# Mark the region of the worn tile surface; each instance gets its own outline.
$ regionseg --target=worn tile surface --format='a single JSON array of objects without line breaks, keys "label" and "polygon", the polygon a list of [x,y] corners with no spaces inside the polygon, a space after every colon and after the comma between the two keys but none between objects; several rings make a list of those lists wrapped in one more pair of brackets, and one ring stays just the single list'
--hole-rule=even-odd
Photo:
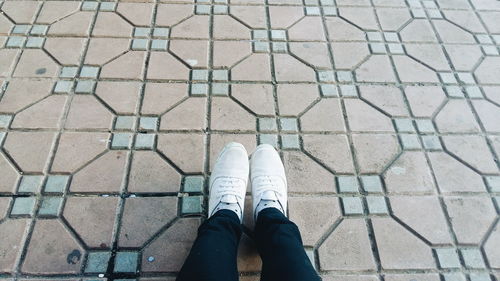
[{"label": "worn tile surface", "polygon": [[[496,0],[229,0],[20,1],[0,0],[0,280],[174,280],[195,237],[196,229],[206,216],[209,175],[218,151],[229,141],[242,142],[250,153],[258,143],[268,143],[280,150],[288,174],[290,218],[299,225],[307,252],[323,280],[372,281],[443,280],[500,281],[500,2]],[[251,202],[246,202],[245,229],[239,250],[238,264],[243,280],[258,280],[261,262],[252,239]]]}]

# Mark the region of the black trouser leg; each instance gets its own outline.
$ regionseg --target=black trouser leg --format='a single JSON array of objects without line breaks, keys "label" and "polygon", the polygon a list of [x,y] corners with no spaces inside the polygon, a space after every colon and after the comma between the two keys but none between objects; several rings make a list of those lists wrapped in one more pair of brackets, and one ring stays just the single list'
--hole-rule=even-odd
[{"label": "black trouser leg", "polygon": [[227,210],[220,210],[201,225],[198,230],[198,235],[186,260],[177,277],[176,281],[238,281],[237,258],[237,254],[238,246],[242,232],[242,227],[239,218],[233,211]]},{"label": "black trouser leg", "polygon": [[255,234],[257,246],[263,262],[261,277],[261,281],[314,281],[321,280],[314,269],[303,247],[302,241],[298,227],[285,216],[277,209],[272,208],[266,208],[259,213],[255,228]]}]

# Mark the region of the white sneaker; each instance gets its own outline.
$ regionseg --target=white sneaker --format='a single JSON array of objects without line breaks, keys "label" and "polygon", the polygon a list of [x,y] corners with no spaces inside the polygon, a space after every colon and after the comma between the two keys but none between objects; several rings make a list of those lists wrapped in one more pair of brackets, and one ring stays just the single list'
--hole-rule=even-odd
[{"label": "white sneaker", "polygon": [[251,178],[253,205],[254,219],[257,220],[258,213],[262,210],[266,208],[272,207],[276,208],[286,215],[287,205],[287,184],[284,167],[280,157],[278,153],[273,146],[267,144],[263,144],[258,146],[251,156]]},{"label": "white sneaker", "polygon": [[244,202],[249,171],[248,153],[242,144],[231,142],[225,146],[219,155],[214,165],[210,179],[209,192],[209,210],[208,215],[210,217],[218,211],[222,209],[227,209],[235,212],[242,222],[244,206]]}]

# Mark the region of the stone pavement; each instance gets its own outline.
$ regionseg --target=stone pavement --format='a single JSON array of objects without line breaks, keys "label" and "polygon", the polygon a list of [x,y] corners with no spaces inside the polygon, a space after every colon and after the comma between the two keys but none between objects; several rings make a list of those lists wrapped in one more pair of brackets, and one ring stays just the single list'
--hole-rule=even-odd
[{"label": "stone pavement", "polygon": [[[288,172],[290,197],[289,216],[300,226],[307,251],[325,281],[487,281],[500,280],[500,167],[500,0],[229,0],[173,0],[105,2],[83,1],[6,1],[0,1],[0,256],[0,280],[122,280],[173,280],[206,214],[208,176],[216,154],[227,141],[239,141],[250,151],[259,143],[270,143],[280,149]],[[261,264],[252,241],[252,217],[248,215],[238,261],[243,281],[257,280]]]}]

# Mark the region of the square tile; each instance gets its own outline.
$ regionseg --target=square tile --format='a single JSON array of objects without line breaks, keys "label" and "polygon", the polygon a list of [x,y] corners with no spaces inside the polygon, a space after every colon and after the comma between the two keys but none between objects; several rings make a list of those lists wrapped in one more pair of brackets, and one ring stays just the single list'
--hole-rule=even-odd
[{"label": "square tile", "polygon": [[212,95],[219,96],[228,96],[229,94],[229,84],[225,83],[212,83],[212,87],[211,91]]},{"label": "square tile", "polygon": [[465,275],[461,273],[457,272],[451,272],[449,273],[445,273],[443,274],[444,278],[444,281],[466,281]]},{"label": "square tile", "polygon": [[375,41],[379,42],[383,41],[383,38],[381,33],[379,32],[367,32],[367,37],[369,41]]},{"label": "square tile", "polygon": [[134,130],[135,126],[135,117],[133,116],[118,116],[116,119],[115,126],[114,124],[114,129],[119,130]]},{"label": "square tile", "polygon": [[447,93],[449,97],[460,98],[464,98],[464,94],[461,88],[462,87],[456,86],[447,86],[446,88],[445,86],[446,93]]},{"label": "square tile", "polygon": [[157,51],[166,51],[168,47],[168,42],[167,40],[155,39],[153,39],[151,45],[151,49]]},{"label": "square tile", "polygon": [[33,25],[33,26],[30,32],[31,35],[46,35],[48,29],[48,25]]},{"label": "square tile", "polygon": [[149,41],[148,39],[133,39],[132,44],[132,49],[135,50],[147,50]]},{"label": "square tile", "polygon": [[439,249],[435,249],[439,264],[439,265],[442,269],[455,268],[460,268],[461,266],[460,260],[457,252],[455,248],[441,248]]},{"label": "square tile", "polygon": [[297,118],[279,118],[280,122],[281,130],[287,132],[298,132],[298,122]]},{"label": "square tile", "polygon": [[336,73],[338,81],[341,82],[351,82],[353,81],[353,77],[352,72],[348,71],[337,71]]},{"label": "square tile", "polygon": [[461,254],[464,261],[465,265],[467,268],[478,269],[485,268],[485,264],[480,250],[478,249],[474,248],[472,249],[461,249]]},{"label": "square tile", "polygon": [[429,119],[419,119],[415,121],[419,133],[431,133],[435,132],[435,128],[431,120]]},{"label": "square tile", "polygon": [[158,126],[159,120],[159,118],[157,117],[141,117],[140,119],[139,126],[139,130],[144,131],[156,131]]},{"label": "square tile", "polygon": [[154,147],[156,136],[155,134],[137,134],[134,147],[137,149],[153,149]]},{"label": "square tile", "polygon": [[116,3],[114,2],[101,2],[99,9],[101,11],[114,11],[116,7]]},{"label": "square tile", "polygon": [[148,37],[150,35],[151,29],[149,28],[140,27],[136,27],[134,31],[133,37]]},{"label": "square tile", "polygon": [[500,192],[500,176],[485,176],[487,184],[490,189],[491,192]]},{"label": "square tile", "polygon": [[363,213],[363,207],[361,198],[357,197],[342,197],[342,207],[345,215],[362,215]]},{"label": "square tile", "polygon": [[181,212],[183,215],[188,214],[197,214],[202,213],[203,209],[202,207],[203,203],[203,196],[186,196],[182,197],[182,205]]},{"label": "square tile", "polygon": [[130,149],[132,144],[133,134],[131,133],[114,133],[112,138],[111,147],[113,149]]},{"label": "square tile", "polygon": [[11,215],[15,216],[18,215],[29,215],[29,216],[33,215],[34,210],[36,203],[36,198],[34,197],[16,197],[11,211]]},{"label": "square tile", "polygon": [[29,48],[40,48],[43,46],[45,39],[46,38],[38,37],[29,37],[26,43],[26,47]]},{"label": "square tile", "polygon": [[65,190],[68,184],[69,180],[69,176],[65,175],[49,175],[46,181],[44,188],[44,192],[47,193],[63,193]]},{"label": "square tile", "polygon": [[54,89],[54,93],[70,93],[72,89],[73,85],[73,81],[62,80],[57,82]]},{"label": "square tile", "polygon": [[196,5],[196,14],[201,15],[206,15],[210,14],[211,6],[209,5]]},{"label": "square tile", "polygon": [[396,128],[398,132],[415,132],[415,127],[414,129],[413,123],[411,119],[401,118],[399,118],[394,120]]},{"label": "square tile", "polygon": [[338,176],[337,178],[337,182],[339,190],[339,192],[344,193],[358,193],[359,191],[359,185],[358,180],[356,176]]},{"label": "square tile", "polygon": [[190,94],[194,96],[206,96],[208,93],[208,84],[202,84],[198,83],[196,84],[191,84],[190,90]]},{"label": "square tile", "polygon": [[424,10],[422,9],[411,9],[411,13],[413,17],[417,19],[422,18],[426,18],[426,14]]},{"label": "square tile", "polygon": [[439,10],[433,9],[435,10],[428,10],[427,12],[430,18],[435,19],[442,19],[443,17],[443,16]]},{"label": "square tile", "polygon": [[105,273],[107,270],[108,264],[111,257],[111,253],[109,252],[89,252],[87,263],[85,269],[85,273]]},{"label": "square tile", "polygon": [[402,45],[400,44],[390,43],[392,44],[388,44],[389,52],[392,54],[405,54],[404,50]]},{"label": "square tile", "polygon": [[258,137],[258,144],[268,144],[276,148],[277,150],[278,146],[278,136],[273,134],[259,134]]},{"label": "square tile", "polygon": [[364,191],[370,193],[382,193],[383,191],[383,185],[380,177],[378,176],[361,176],[361,181],[363,188]]},{"label": "square tile", "polygon": [[318,78],[320,82],[335,82],[334,73],[333,71],[318,71]]},{"label": "square tile", "polygon": [[492,280],[490,275],[486,272],[473,272],[469,274],[470,281],[490,281]]},{"label": "square tile", "polygon": [[75,78],[77,74],[78,70],[78,67],[70,66],[64,66],[66,67],[62,67],[62,69],[60,73],[59,77],[64,78]]},{"label": "square tile", "polygon": [[209,71],[205,69],[195,69],[191,71],[191,78],[192,80],[201,81],[208,81],[209,73]]},{"label": "square tile", "polygon": [[442,150],[442,147],[438,136],[430,135],[428,136],[422,136],[422,138],[423,144],[425,149],[430,150]]},{"label": "square tile", "polygon": [[268,31],[266,30],[252,30],[252,38],[254,39],[258,39],[267,40],[268,38]]},{"label": "square tile", "polygon": [[321,14],[320,11],[319,7],[306,7],[306,15],[319,15]]},{"label": "square tile", "polygon": [[286,41],[287,36],[286,35],[286,31],[284,30],[271,30],[271,36],[272,40],[285,41]]},{"label": "square tile", "polygon": [[493,44],[493,41],[488,34],[478,34],[476,35],[475,35],[478,42],[482,44]]},{"label": "square tile", "polygon": [[0,128],[7,128],[9,125],[12,118],[12,116],[10,115],[1,115],[0,113]]},{"label": "square tile", "polygon": [[494,55],[499,55],[499,52],[496,46],[483,46],[481,47],[483,51],[486,55],[487,55],[496,56]]},{"label": "square tile", "polygon": [[86,94],[90,94],[93,92],[94,86],[96,82],[94,81],[86,80],[82,80],[84,81],[78,81],[75,89],[75,93]]},{"label": "square tile", "polygon": [[457,84],[458,82],[455,77],[453,73],[445,72],[440,72],[439,75],[441,79],[442,82],[446,84]]},{"label": "square tile", "polygon": [[186,176],[184,179],[183,188],[183,192],[203,192],[204,188],[204,177],[202,176]]},{"label": "square tile", "polygon": [[169,36],[169,28],[163,27],[165,28],[159,27],[153,29],[153,37],[156,37],[165,38]]},{"label": "square tile", "polygon": [[385,54],[387,53],[386,46],[385,44],[381,43],[370,43],[369,45],[372,53],[375,54]]},{"label": "square tile", "polygon": [[16,47],[19,48],[23,46],[26,39],[26,37],[12,36],[13,37],[9,37],[7,43],[6,42],[6,47],[10,47],[12,48]]},{"label": "square tile", "polygon": [[340,85],[340,91],[342,96],[345,97],[357,97],[358,95],[357,89],[355,85]]},{"label": "square tile", "polygon": [[212,73],[212,80],[219,81],[228,81],[229,79],[229,70],[224,69],[220,69],[218,70],[213,70]]},{"label": "square tile", "polygon": [[40,191],[43,179],[43,176],[33,175],[23,175],[21,179],[21,181],[18,190],[19,193],[34,193]]},{"label": "square tile", "polygon": [[368,210],[370,214],[386,214],[388,213],[388,209],[385,197],[381,196],[366,196],[367,206],[368,204]]},{"label": "square tile", "polygon": [[475,84],[476,82],[472,74],[470,73],[464,72],[460,72],[459,74],[458,72],[458,77],[461,82],[467,84]]},{"label": "square tile", "polygon": [[468,97],[472,99],[478,99],[484,98],[484,97],[479,87],[475,86],[466,86],[465,88],[465,92],[466,92]]},{"label": "square tile", "polygon": [[92,11],[97,10],[99,4],[98,2],[88,1],[84,1],[81,6],[81,10],[84,11]]},{"label": "square tile", "polygon": [[287,51],[287,46],[286,42],[272,42],[272,51],[278,53],[286,53]]},{"label": "square tile", "polygon": [[322,84],[320,87],[322,96],[325,97],[338,97],[339,95],[337,87],[335,85],[327,84]]},{"label": "square tile", "polygon": [[123,273],[134,273],[137,271],[139,254],[136,252],[119,252],[116,254],[115,261],[114,272]]},{"label": "square tile", "polygon": [[400,41],[397,33],[395,32],[384,32],[384,39],[388,42],[398,42]]},{"label": "square tile", "polygon": [[268,131],[277,131],[277,126],[276,119],[274,118],[263,117],[258,119],[258,125],[259,131],[265,132]]},{"label": "square tile", "polygon": [[282,148],[285,149],[300,149],[300,143],[299,136],[297,135],[282,135],[281,138]]},{"label": "square tile", "polygon": [[228,6],[224,5],[214,5],[213,9],[213,13],[216,14],[227,14],[228,12]]},{"label": "square tile", "polygon": [[11,33],[14,34],[27,34],[29,30],[30,26],[31,25],[15,25]]},{"label": "square tile", "polygon": [[265,42],[253,42],[254,52],[269,52],[270,50],[269,43]]},{"label": "square tile", "polygon": [[423,2],[425,8],[435,9],[439,8],[435,5],[437,4],[433,1],[422,1],[422,4]]},{"label": "square tile", "polygon": [[39,210],[38,215],[45,216],[58,216],[62,206],[63,198],[61,197],[43,197],[40,209]]},{"label": "square tile", "polygon": [[418,136],[413,134],[402,134],[400,135],[399,135],[402,145],[405,150],[411,150],[420,149],[421,147]]}]

